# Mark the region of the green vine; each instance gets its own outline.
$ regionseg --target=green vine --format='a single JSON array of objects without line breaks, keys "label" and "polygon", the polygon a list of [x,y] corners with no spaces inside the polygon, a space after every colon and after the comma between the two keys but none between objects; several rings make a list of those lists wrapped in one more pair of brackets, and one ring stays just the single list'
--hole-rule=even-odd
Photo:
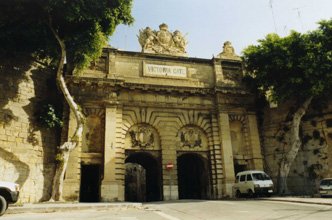
[{"label": "green vine", "polygon": [[49,103],[41,103],[41,107],[37,114],[37,118],[39,123],[44,127],[51,128],[58,128],[62,127],[63,123],[62,119],[61,118],[61,114],[56,110],[55,106]]}]

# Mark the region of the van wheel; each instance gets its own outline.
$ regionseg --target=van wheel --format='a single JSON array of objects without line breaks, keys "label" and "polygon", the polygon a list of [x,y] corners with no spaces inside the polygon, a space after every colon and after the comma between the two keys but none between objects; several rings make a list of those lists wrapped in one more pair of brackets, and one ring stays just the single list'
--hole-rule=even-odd
[{"label": "van wheel", "polygon": [[0,195],[0,216],[2,216],[5,212],[8,206],[6,205],[8,205],[7,202],[4,197]]},{"label": "van wheel", "polygon": [[254,194],[252,190],[250,188],[248,191],[248,197],[253,198],[254,196]]},{"label": "van wheel", "polygon": [[238,190],[237,190],[235,195],[236,197],[237,198],[241,198],[241,192]]}]

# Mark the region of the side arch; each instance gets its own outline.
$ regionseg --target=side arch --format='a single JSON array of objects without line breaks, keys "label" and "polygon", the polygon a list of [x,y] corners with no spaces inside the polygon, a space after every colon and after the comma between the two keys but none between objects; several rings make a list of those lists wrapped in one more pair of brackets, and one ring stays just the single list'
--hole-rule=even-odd
[{"label": "side arch", "polygon": [[125,201],[137,202],[154,201],[159,201],[163,199],[162,192],[162,178],[160,160],[151,154],[147,152],[129,152],[125,160],[126,165],[125,184]]}]

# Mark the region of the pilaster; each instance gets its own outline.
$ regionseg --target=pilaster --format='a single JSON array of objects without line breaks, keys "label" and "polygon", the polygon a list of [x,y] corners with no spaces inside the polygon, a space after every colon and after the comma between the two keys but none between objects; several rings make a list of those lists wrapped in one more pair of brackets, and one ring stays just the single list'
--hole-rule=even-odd
[{"label": "pilaster", "polygon": [[[67,166],[66,173],[63,185],[63,197],[65,200],[72,201],[79,200],[80,187],[81,167],[81,141],[76,148],[71,152],[68,160],[68,164]],[[76,119],[73,112],[70,110],[69,116],[68,129],[68,133],[66,141],[73,135],[76,129]]]},{"label": "pilaster", "polygon": [[219,118],[218,116],[219,126],[219,130],[221,141],[221,146],[223,165],[224,163],[223,169],[224,183],[223,192],[224,196],[232,197],[232,187],[234,183],[235,179],[233,155],[230,130],[229,121],[229,116],[227,113],[223,112],[219,112]]},{"label": "pilaster", "polygon": [[221,63],[221,59],[217,58],[216,57],[213,61],[214,68],[215,80],[215,85],[220,86],[222,83],[224,79],[223,74]]},{"label": "pilaster", "polygon": [[[105,134],[104,157],[104,177],[102,181],[101,188],[101,200],[105,202],[116,201],[124,201],[124,173],[123,169],[124,165],[123,151],[122,140],[121,142],[122,136],[121,128],[122,120],[122,108],[118,106],[107,106],[105,110]],[[123,172],[119,172],[120,169]]]},{"label": "pilaster", "polygon": [[252,169],[263,170],[263,160],[261,150],[260,140],[259,137],[259,133],[257,125],[257,119],[255,114],[248,114],[248,120],[250,136],[251,143],[252,157]]}]

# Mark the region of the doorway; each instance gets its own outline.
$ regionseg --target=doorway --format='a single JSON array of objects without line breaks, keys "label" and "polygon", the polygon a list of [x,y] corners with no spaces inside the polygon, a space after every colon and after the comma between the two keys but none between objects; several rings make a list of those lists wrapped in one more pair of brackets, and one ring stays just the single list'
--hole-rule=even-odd
[{"label": "doorway", "polygon": [[136,152],[130,153],[125,161],[126,165],[125,186],[125,201],[137,202],[162,201],[162,189],[161,168],[160,161],[153,156],[149,153],[145,152]]},{"label": "doorway", "polygon": [[200,155],[195,153],[187,153],[182,155],[177,158],[178,174],[179,199],[208,199],[210,196],[209,190],[210,188],[210,174],[208,166],[208,161]]},{"label": "doorway", "polygon": [[240,172],[247,170],[248,170],[247,167],[247,165],[239,164],[238,161],[235,160],[234,163],[234,171],[235,175]]},{"label": "doorway", "polygon": [[97,165],[93,164],[95,165],[81,165],[81,175],[80,196],[80,202],[99,202],[100,200],[100,192],[101,174],[101,165]]}]

